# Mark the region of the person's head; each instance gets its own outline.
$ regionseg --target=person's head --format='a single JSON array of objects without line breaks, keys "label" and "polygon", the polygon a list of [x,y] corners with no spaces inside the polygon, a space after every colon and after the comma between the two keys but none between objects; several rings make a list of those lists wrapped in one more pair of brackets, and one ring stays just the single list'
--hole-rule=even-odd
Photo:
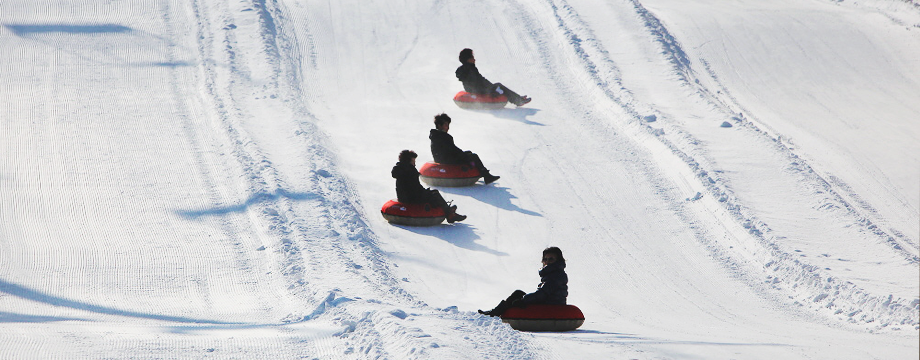
[{"label": "person's head", "polygon": [[464,64],[470,62],[471,60],[474,64],[475,63],[475,59],[473,54],[473,50],[468,48],[465,48],[460,52],[459,57],[459,61]]},{"label": "person's head", "polygon": [[415,160],[418,156],[414,151],[410,150],[404,150],[400,152],[399,157],[399,162],[408,163],[412,163],[410,164],[415,165]]},{"label": "person's head", "polygon": [[434,122],[436,129],[447,132],[449,130],[449,126],[451,122],[451,119],[446,113],[442,113],[434,116]]},{"label": "person's head", "polygon": [[565,261],[561,251],[558,247],[549,247],[543,250],[542,259],[542,264],[547,265],[554,263],[558,261]]}]

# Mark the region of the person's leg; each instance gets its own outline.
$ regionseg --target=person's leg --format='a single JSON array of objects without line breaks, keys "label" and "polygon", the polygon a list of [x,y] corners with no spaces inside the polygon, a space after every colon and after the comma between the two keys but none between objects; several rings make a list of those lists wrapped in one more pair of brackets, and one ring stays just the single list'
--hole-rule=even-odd
[{"label": "person's leg", "polygon": [[467,161],[469,161],[472,165],[478,169],[484,180],[486,184],[492,183],[500,178],[499,176],[492,175],[488,169],[484,165],[478,155],[470,151],[466,151],[465,153]]},{"label": "person's leg", "polygon": [[447,208],[447,204],[443,197],[440,194],[438,190],[428,189],[428,193],[427,197],[426,202],[431,204],[436,207],[443,208],[441,209]]},{"label": "person's leg", "polygon": [[523,298],[526,293],[520,290],[516,290],[506,299],[501,301],[496,307],[491,310],[485,311],[479,309],[479,313],[486,315],[493,316],[500,316],[511,307],[514,302]]},{"label": "person's leg", "polygon": [[429,190],[429,198],[427,202],[431,203],[433,206],[440,207],[444,211],[446,219],[449,223],[465,220],[467,216],[456,213],[456,206],[449,206],[446,201],[441,195],[438,190]]},{"label": "person's leg", "polygon": [[526,295],[525,291],[519,290],[515,290],[506,300],[509,304],[521,299],[523,299],[524,295]]},{"label": "person's leg", "polygon": [[525,104],[524,98],[515,92],[500,83],[495,83],[496,89],[496,93],[504,95],[507,97],[509,102],[515,105],[521,105]]},{"label": "person's leg", "polygon": [[470,151],[465,151],[465,160],[469,163],[473,165],[483,176],[489,174],[489,170],[485,167],[478,155]]}]

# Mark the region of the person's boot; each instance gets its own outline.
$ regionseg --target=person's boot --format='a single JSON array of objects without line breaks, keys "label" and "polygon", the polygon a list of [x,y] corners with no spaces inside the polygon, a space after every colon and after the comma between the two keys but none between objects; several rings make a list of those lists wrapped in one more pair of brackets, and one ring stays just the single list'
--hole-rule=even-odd
[{"label": "person's boot", "polygon": [[456,213],[457,205],[451,205],[444,210],[446,219],[448,223],[452,223],[465,220],[467,216]]},{"label": "person's boot", "polygon": [[485,184],[489,184],[499,179],[501,177],[490,174],[489,170],[482,168],[484,169],[480,169],[480,173],[483,175],[483,179],[485,183]]},{"label": "person's boot", "polygon": [[445,217],[448,223],[453,223],[454,221],[454,217],[456,213],[456,205],[451,205],[453,206],[449,206],[444,209],[445,215]]},{"label": "person's boot", "polygon": [[479,310],[477,311],[481,314],[486,315],[493,317],[497,316],[501,316],[504,312],[509,307],[508,303],[504,300],[502,300],[496,307],[491,310],[483,311],[484,310]]}]

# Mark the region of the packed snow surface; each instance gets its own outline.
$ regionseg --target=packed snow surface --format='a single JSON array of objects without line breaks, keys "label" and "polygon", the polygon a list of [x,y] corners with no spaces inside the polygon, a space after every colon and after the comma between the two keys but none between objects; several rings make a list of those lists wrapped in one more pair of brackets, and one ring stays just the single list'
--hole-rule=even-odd
[{"label": "packed snow surface", "polygon": [[[128,358],[543,359],[917,359],[920,319],[920,4],[902,0],[485,0],[481,1],[401,0],[138,0],[2,0],[0,14],[0,359]],[[420,164],[431,159],[427,135],[434,115],[444,112],[453,118],[450,131],[460,147],[478,153],[500,181],[489,185],[438,189],[470,218],[457,224],[422,228],[389,225],[379,214],[381,205],[396,195],[389,172],[401,149],[415,149]],[[536,290],[542,248],[560,246],[568,263],[569,298],[587,317],[580,330],[562,333],[523,333],[475,311],[490,308],[515,289]],[[473,48],[480,72],[535,100],[526,106],[492,111],[461,111],[451,100],[462,87],[453,74],[460,49]]]}]

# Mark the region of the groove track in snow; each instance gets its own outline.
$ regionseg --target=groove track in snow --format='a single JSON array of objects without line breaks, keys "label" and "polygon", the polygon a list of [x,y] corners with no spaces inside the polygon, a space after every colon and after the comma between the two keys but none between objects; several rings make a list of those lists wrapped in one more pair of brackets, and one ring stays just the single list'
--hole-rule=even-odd
[{"label": "groove track in snow", "polygon": [[[824,270],[792,255],[791,249],[785,248],[766,222],[762,220],[733,193],[730,181],[699,144],[705,143],[681,128],[665,125],[664,132],[643,121],[644,114],[661,112],[653,107],[641,104],[620,81],[620,70],[608,56],[608,52],[570,5],[563,1],[552,1],[549,6],[573,53],[581,64],[588,83],[595,83],[603,95],[630,114],[629,122],[617,124],[615,128],[626,126],[647,130],[647,134],[638,133],[637,142],[642,142],[651,134],[684,163],[707,190],[706,195],[719,200],[719,204],[730,218],[718,221],[724,223],[733,222],[747,231],[770,255],[757,261],[753,269],[737,274],[780,301],[788,295],[797,304],[804,304],[833,318],[880,327],[908,325],[915,328],[919,325],[917,312],[918,301],[914,298],[899,298],[867,291],[839,276],[825,274]],[[753,135],[752,139],[765,145],[757,149],[767,151],[762,155],[754,155],[748,158],[784,157],[794,177],[800,178],[794,186],[806,191],[813,189],[828,210],[823,213],[840,218],[838,208],[844,209],[851,224],[843,226],[861,228],[869,235],[862,244],[885,243],[892,253],[904,257],[906,271],[919,262],[910,241],[896,238],[877,227],[846,202],[825,179],[816,174],[805,161],[794,154],[778,139],[759,129],[754,123],[732,115],[729,106],[718,101],[711,91],[701,86],[681,45],[656,18],[635,0],[632,5],[660,46],[684,86],[692,88],[727,118],[732,118]],[[726,262],[727,269],[740,269],[738,262],[745,262],[754,254],[726,255],[734,252],[719,243],[709,240],[706,232],[697,235],[702,244],[712,247],[713,256]],[[757,283],[770,283],[767,288]],[[696,220],[686,219],[689,224]]]},{"label": "groove track in snow", "polygon": [[[267,195],[253,196],[250,207],[260,214],[257,223],[280,242],[264,246],[282,253],[282,271],[290,289],[310,289],[315,300],[308,308],[316,307],[310,314],[287,316],[285,321],[307,321],[332,317],[347,328],[336,335],[341,342],[336,351],[345,353],[358,352],[373,357],[431,357],[431,334],[399,321],[408,315],[393,317],[392,313],[403,313],[403,310],[384,310],[393,306],[410,306],[448,323],[467,320],[470,315],[427,308],[407,295],[390,275],[376,248],[374,235],[365,228],[364,221],[351,203],[354,197],[324,148],[325,140],[312,123],[312,115],[302,103],[296,65],[299,61],[296,40],[287,37],[276,27],[289,17],[280,4],[273,2],[255,2],[230,11],[258,14],[255,21],[246,18],[226,19],[227,23],[211,27],[225,29],[224,49],[231,83],[208,85],[219,109],[228,109],[220,116],[225,124],[221,130],[230,135],[234,153],[247,173],[248,192]],[[251,99],[273,102],[294,111],[279,118],[245,113],[246,105]],[[493,344],[480,340],[481,351],[495,351],[488,348],[512,349],[517,356],[528,352],[520,340]],[[495,321],[466,329],[467,334],[482,339],[495,332]],[[238,48],[243,42],[233,36],[239,29],[241,34],[256,35],[258,48]],[[308,190],[290,192],[284,178],[298,173],[294,182],[307,185]],[[229,84],[247,83],[262,84],[260,91],[240,92],[241,88]],[[278,134],[291,133],[293,144],[279,144]],[[517,336],[502,329],[509,340]],[[309,173],[303,174],[302,165],[309,165]],[[291,153],[291,149],[303,149],[303,153]],[[207,79],[220,79],[219,75],[212,75]],[[457,349],[444,349],[453,354]],[[249,78],[237,77],[247,73]],[[236,108],[221,104],[235,104]]]},{"label": "groove track in snow", "polygon": [[[729,66],[711,46],[754,51],[759,40],[802,56],[801,67],[841,53],[834,46],[864,45],[862,53],[913,49],[880,30],[906,35],[916,16],[886,9],[911,7],[890,1],[784,2],[633,0],[402,1],[398,0],[216,0],[70,1],[63,7],[23,0],[4,0],[0,6],[0,102],[0,358],[492,358],[915,358],[917,322],[916,273],[919,241],[887,214],[904,204],[879,204],[892,189],[866,193],[862,170],[853,175],[809,151],[800,133],[790,137],[771,110],[751,101],[749,83],[739,84],[732,71],[751,78],[758,57],[735,56]],[[495,184],[439,190],[471,217],[463,223],[429,228],[390,226],[378,214],[380,204],[394,196],[389,170],[400,149],[415,149],[426,162],[431,116],[449,112],[458,146],[477,152],[502,179]],[[560,245],[568,258],[569,301],[584,310],[588,320],[578,332],[540,334],[520,333],[495,319],[476,314],[516,288],[533,291],[540,249]],[[461,86],[453,77],[458,49],[473,47],[484,75],[536,99],[526,107],[484,112],[458,110],[450,98]],[[758,16],[729,34],[748,34],[758,41],[702,31],[704,18],[731,28],[748,9]],[[909,61],[880,57],[906,76],[913,74]],[[717,2],[718,14],[676,16]],[[786,25],[781,32],[762,31],[761,16]],[[847,71],[866,58],[853,58],[827,71]],[[845,42],[820,31],[840,31],[859,41]],[[896,89],[916,90],[908,82],[889,81]],[[823,89],[816,76],[802,90]]]}]

